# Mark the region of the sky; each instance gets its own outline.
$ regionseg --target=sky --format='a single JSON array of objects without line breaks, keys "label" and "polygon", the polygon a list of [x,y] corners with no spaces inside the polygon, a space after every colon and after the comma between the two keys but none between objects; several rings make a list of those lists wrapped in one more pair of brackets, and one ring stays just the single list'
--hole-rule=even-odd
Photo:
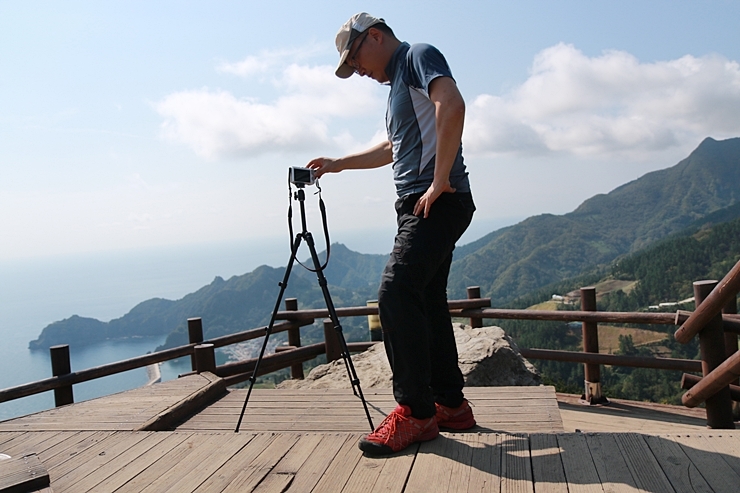
[{"label": "sky", "polygon": [[[593,195],[607,192],[650,171],[674,166],[704,139],[740,137],[740,3],[735,1],[459,1],[454,2],[342,1],[212,1],[0,1],[0,260],[30,259],[62,255],[243,241],[256,242],[287,236],[287,169],[319,156],[341,156],[382,142],[387,87],[356,76],[342,81],[333,75],[338,57],[334,44],[335,31],[353,14],[362,10],[385,19],[401,40],[434,44],[445,55],[467,105],[463,147],[478,211],[463,243],[535,214],[565,214]],[[384,253],[393,236],[395,194],[390,166],[375,170],[343,172],[320,180],[332,238],[362,253]],[[321,237],[314,193],[306,194],[309,229]]]}]

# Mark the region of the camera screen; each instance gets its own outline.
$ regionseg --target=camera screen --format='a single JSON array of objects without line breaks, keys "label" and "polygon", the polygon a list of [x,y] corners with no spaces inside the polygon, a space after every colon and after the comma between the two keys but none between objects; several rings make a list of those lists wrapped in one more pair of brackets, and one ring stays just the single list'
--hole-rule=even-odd
[{"label": "camera screen", "polygon": [[312,180],[311,171],[310,169],[302,168],[293,168],[293,178],[295,182],[304,183],[311,183]]},{"label": "camera screen", "polygon": [[308,168],[296,167],[290,167],[290,181],[297,185],[314,185],[315,179],[314,170]]}]

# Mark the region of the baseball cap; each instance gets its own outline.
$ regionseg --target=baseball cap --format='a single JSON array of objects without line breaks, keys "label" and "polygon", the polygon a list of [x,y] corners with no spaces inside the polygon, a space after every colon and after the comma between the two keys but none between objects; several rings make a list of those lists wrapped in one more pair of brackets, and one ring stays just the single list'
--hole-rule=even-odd
[{"label": "baseball cap", "polygon": [[340,60],[335,73],[339,78],[348,78],[354,73],[354,69],[346,63],[350,48],[355,39],[369,28],[380,23],[386,24],[383,19],[374,17],[364,12],[362,12],[352,16],[339,30],[336,36],[335,41],[337,49],[340,55]]}]

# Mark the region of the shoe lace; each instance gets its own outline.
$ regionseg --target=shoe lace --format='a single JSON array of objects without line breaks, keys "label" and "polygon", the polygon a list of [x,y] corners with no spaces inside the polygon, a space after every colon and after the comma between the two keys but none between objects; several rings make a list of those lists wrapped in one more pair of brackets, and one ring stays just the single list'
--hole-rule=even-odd
[{"label": "shoe lace", "polygon": [[404,421],[408,421],[408,418],[394,411],[387,416],[373,433],[376,436],[383,439],[388,439],[395,435],[398,424]]}]

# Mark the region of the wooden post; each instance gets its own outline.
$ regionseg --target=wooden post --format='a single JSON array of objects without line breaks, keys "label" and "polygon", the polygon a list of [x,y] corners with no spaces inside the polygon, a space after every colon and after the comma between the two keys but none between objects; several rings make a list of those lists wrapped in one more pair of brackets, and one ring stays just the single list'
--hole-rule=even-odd
[{"label": "wooden post", "polygon": [[[480,286],[471,286],[466,288],[467,296],[468,299],[476,299],[481,297],[480,292]],[[483,319],[478,317],[470,317],[470,326],[473,328],[479,328],[483,327]]]},{"label": "wooden post", "polygon": [[[69,345],[57,345],[50,347],[50,352],[52,372],[52,376],[62,376],[71,373],[71,367],[69,349]],[[57,407],[74,403],[73,390],[72,385],[54,389],[55,406]]]},{"label": "wooden post", "polygon": [[674,338],[679,342],[685,344],[688,342],[705,327],[708,322],[728,303],[730,299],[735,299],[740,291],[740,262],[739,260],[726,276],[722,279],[716,289],[713,289],[704,301],[701,306],[697,305],[694,312],[674,334]]},{"label": "wooden post", "polygon": [[[702,372],[705,377],[726,359],[725,348],[725,340],[722,319],[722,314],[718,311],[699,332],[700,351],[702,363]],[[714,429],[735,429],[729,387],[726,386],[706,400],[707,427]],[[707,298],[719,282],[706,280],[693,283],[695,302],[697,309]]]},{"label": "wooden post", "polygon": [[[187,320],[189,340],[189,344],[200,344],[204,339],[203,334],[202,319],[198,317],[196,318],[188,318]],[[191,368],[194,372],[197,370],[195,353],[191,354]]]},{"label": "wooden post", "polygon": [[[584,375],[585,379],[584,384],[585,391],[581,398],[581,401],[590,405],[607,404],[610,402],[602,395],[600,379],[600,366],[596,364],[587,364],[584,364]],[[598,330],[598,326],[596,322],[582,322],[583,351],[587,353],[599,354]],[[596,294],[595,287],[584,287],[580,289],[581,299],[581,311],[596,311]]]},{"label": "wooden post", "polygon": [[[726,358],[728,358],[737,352],[738,352],[738,335],[735,333],[725,331],[724,337],[725,339],[725,348]],[[722,309],[722,314],[737,314],[737,301],[736,297],[732,297]],[[732,410],[734,422],[740,420],[740,402],[736,399],[731,387]],[[731,385],[737,386],[740,385],[740,379],[737,379],[731,382]]]},{"label": "wooden post", "polygon": [[[726,357],[729,357],[738,351],[738,335],[735,333],[726,331],[724,334],[725,344],[725,349]],[[737,302],[736,298],[732,298],[722,309],[722,314],[737,314]],[[740,379],[731,383],[734,385],[740,385]]]},{"label": "wooden post", "polygon": [[213,344],[210,343],[206,344],[200,344],[194,347],[194,356],[196,364],[196,370],[199,374],[206,371],[214,373],[216,368],[215,353],[215,349]]},{"label": "wooden post", "polygon": [[[288,345],[296,348],[301,347],[300,328],[297,327],[288,329]],[[303,367],[302,363],[291,365],[291,378],[296,379],[304,379]],[[298,303],[296,298],[285,298],[285,307],[286,311],[297,311],[298,307]]]},{"label": "wooden post", "polygon": [[323,323],[327,362],[331,362],[340,359],[342,354],[341,345],[334,324],[331,319],[324,319]]},{"label": "wooden post", "polygon": [[[368,327],[369,327],[370,341],[382,341],[382,327],[380,322],[379,313],[367,315]],[[371,306],[378,307],[378,300],[366,300],[366,306]]]}]

